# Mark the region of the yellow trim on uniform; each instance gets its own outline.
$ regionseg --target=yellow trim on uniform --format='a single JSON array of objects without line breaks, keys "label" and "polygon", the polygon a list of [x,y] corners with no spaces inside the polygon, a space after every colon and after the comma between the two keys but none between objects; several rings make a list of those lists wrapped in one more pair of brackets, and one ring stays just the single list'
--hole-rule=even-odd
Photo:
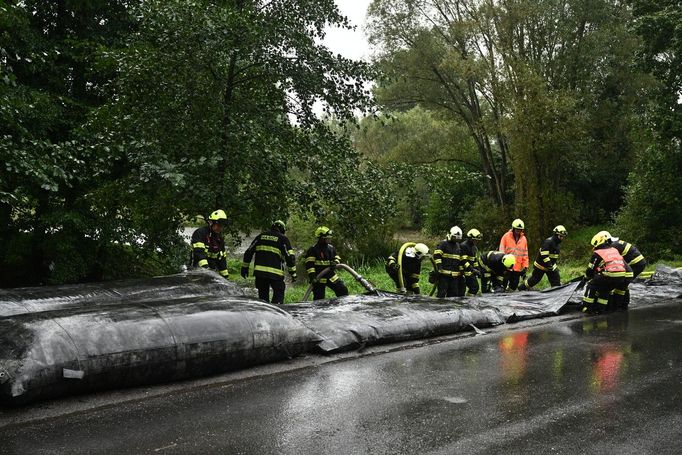
[{"label": "yellow trim on uniform", "polygon": [[229,271],[226,269],[224,270],[219,271],[219,274],[224,277],[228,277],[229,275]]},{"label": "yellow trim on uniform", "polygon": [[257,265],[254,267],[254,271],[260,271],[270,273],[281,276],[284,276],[284,272],[283,270],[271,267]]},{"label": "yellow trim on uniform", "polygon": [[203,259],[199,261],[198,264],[199,267],[204,267],[208,266],[208,260],[204,259]]},{"label": "yellow trim on uniform", "polygon": [[197,243],[193,243],[192,246],[194,248],[206,249],[206,247],[205,243],[201,242],[195,242]]},{"label": "yellow trim on uniform", "polygon": [[639,256],[638,256],[628,263],[628,265],[633,265],[637,263],[642,261],[644,258],[644,256],[640,254]]},{"label": "yellow trim on uniform", "polygon": [[255,250],[258,251],[264,251],[273,253],[278,255],[278,257],[281,257],[281,250],[278,248],[266,245],[258,245]]}]

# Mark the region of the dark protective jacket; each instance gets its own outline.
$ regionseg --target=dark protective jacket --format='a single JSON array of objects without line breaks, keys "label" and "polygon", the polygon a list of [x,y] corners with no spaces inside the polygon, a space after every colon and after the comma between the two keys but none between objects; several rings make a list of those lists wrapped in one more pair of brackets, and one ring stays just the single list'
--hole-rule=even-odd
[{"label": "dark protective jacket", "polygon": [[[403,284],[405,288],[415,293],[420,293],[420,286],[419,282],[421,270],[421,259],[406,256],[405,251],[403,251],[401,272],[403,279]],[[393,264],[398,263],[399,251],[394,251],[388,258],[386,266],[388,270],[393,270]]]},{"label": "dark protective jacket", "polygon": [[228,277],[227,260],[227,256],[225,250],[225,243],[222,234],[214,233],[208,225],[195,230],[191,238],[192,248],[192,265],[198,267],[209,268],[215,270],[221,275],[226,278]]},{"label": "dark protective jacket", "polygon": [[[321,272],[333,264],[339,264],[341,260],[334,246],[330,244],[323,244],[319,242],[308,249],[305,262],[306,270],[310,279],[315,278]],[[334,270],[318,281],[319,283],[336,282],[339,278],[339,277]]]},{"label": "dark protective jacket", "polygon": [[505,253],[497,251],[489,251],[480,253],[479,262],[481,269],[485,272],[491,273],[498,276],[503,276],[507,270],[502,261]]},{"label": "dark protective jacket", "polygon": [[289,273],[295,275],[296,271],[295,255],[288,238],[283,234],[273,229],[262,233],[257,236],[245,252],[243,259],[242,268],[248,269],[250,263],[255,253],[254,268],[254,276],[272,279],[284,279],[284,264],[288,267]]},{"label": "dark protective jacket", "polygon": [[543,241],[540,247],[539,253],[533,264],[534,268],[546,271],[552,271],[556,270],[560,251],[560,245],[561,241],[556,234]]},{"label": "dark protective jacket", "polygon": [[606,278],[632,278],[633,274],[631,269],[620,254],[617,249],[608,244],[604,244],[595,248],[589,263],[588,267],[585,272],[585,276],[590,279],[597,275]]},{"label": "dark protective jacket", "polygon": [[617,239],[612,239],[611,246],[617,249],[622,256],[626,263],[631,266],[640,262],[644,260],[644,256],[640,252],[633,244],[628,243],[616,238]]},{"label": "dark protective jacket", "polygon": [[438,269],[439,274],[448,276],[457,277],[461,275],[460,268],[460,263],[461,259],[460,254],[460,248],[459,243],[446,240],[438,245],[433,254],[434,261]]},{"label": "dark protective jacket", "polygon": [[476,247],[471,239],[467,239],[459,244],[460,250],[460,269],[465,276],[470,276],[474,273],[474,269],[478,267],[478,260],[479,252],[477,246]]}]

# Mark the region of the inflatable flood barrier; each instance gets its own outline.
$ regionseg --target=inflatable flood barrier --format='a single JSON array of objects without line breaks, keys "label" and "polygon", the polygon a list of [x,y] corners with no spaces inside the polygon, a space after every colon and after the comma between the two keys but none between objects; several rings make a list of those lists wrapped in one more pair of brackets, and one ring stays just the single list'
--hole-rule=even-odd
[{"label": "inflatable flood barrier", "polygon": [[319,341],[317,336],[285,312],[274,306],[240,297],[226,299],[199,297],[190,301],[183,299],[158,305],[151,303],[124,303],[109,305],[84,305],[49,311],[21,314],[0,318],[0,401],[18,404],[39,399],[94,390],[170,381],[208,375],[289,358],[311,351]]},{"label": "inflatable flood barrier", "polygon": [[0,289],[0,317],[87,305],[102,305],[116,303],[136,303],[153,300],[157,302],[164,300],[171,301],[176,299],[218,295],[225,296],[242,296],[250,290],[241,287],[208,270],[197,269],[187,272],[174,275],[132,280],[111,281],[111,282],[9,289]]},{"label": "inflatable flood barrier", "polygon": [[[407,297],[389,293],[378,295],[350,296],[327,301],[277,307],[236,293],[241,291],[211,272],[198,271],[150,280],[132,281],[84,286],[64,287],[15,289],[0,292],[0,403],[18,404],[67,394],[198,377],[284,359],[305,353],[346,351],[371,345],[443,335],[519,320],[557,314],[569,300],[580,300],[576,282],[542,292],[489,294],[477,297],[437,300],[422,296]],[[651,280],[631,287],[633,305],[677,298],[682,294],[682,272],[663,267]]]}]

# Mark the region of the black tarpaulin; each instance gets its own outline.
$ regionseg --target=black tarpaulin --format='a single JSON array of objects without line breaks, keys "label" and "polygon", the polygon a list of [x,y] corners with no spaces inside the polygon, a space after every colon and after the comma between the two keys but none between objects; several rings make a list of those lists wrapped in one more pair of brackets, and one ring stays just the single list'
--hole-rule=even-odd
[{"label": "black tarpaulin", "polygon": [[[309,352],[334,352],[359,349],[369,345],[445,335],[520,320],[558,314],[569,300],[580,301],[576,282],[546,291],[491,294],[469,298],[435,299],[424,296],[407,297],[389,293],[377,295],[350,296],[331,300],[278,307],[261,302],[243,294],[242,290],[211,272],[196,271],[168,277],[91,285],[17,289],[0,291],[0,402],[17,403],[80,392],[197,377],[284,359]],[[662,267],[650,280],[631,285],[632,306],[654,303],[681,297],[682,292],[682,271]]]}]

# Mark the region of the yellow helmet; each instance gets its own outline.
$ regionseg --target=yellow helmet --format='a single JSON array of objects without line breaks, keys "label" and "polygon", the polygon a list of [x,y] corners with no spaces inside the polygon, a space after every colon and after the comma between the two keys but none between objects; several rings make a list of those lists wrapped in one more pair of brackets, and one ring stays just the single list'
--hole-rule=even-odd
[{"label": "yellow helmet", "polygon": [[567,236],[567,231],[563,225],[558,225],[553,229],[553,233],[557,235],[566,236]]},{"label": "yellow helmet", "polygon": [[209,221],[214,222],[218,222],[222,224],[226,223],[227,222],[227,218],[226,214],[223,210],[219,209],[212,212],[209,216]]},{"label": "yellow helmet", "polygon": [[324,238],[329,237],[331,237],[333,233],[332,230],[325,226],[319,226],[315,231],[314,235],[319,238],[324,237]]},{"label": "yellow helmet", "polygon": [[475,229],[472,229],[467,232],[467,238],[475,240],[482,240],[482,236],[483,237],[480,231],[474,228]]},{"label": "yellow helmet", "polygon": [[286,231],[286,227],[285,223],[281,220],[277,220],[273,222],[272,227],[278,229],[280,232],[284,234]]},{"label": "yellow helmet", "polygon": [[516,259],[514,255],[510,254],[507,254],[503,256],[502,262],[505,267],[505,268],[509,269],[513,267],[516,263]]},{"label": "yellow helmet", "polygon": [[422,243],[418,243],[414,246],[415,254],[416,258],[420,258],[423,256],[428,254],[429,250],[428,246]]},{"label": "yellow helmet", "polygon": [[601,231],[596,234],[595,234],[591,240],[591,245],[595,248],[605,243],[611,239],[610,234],[606,231]]},{"label": "yellow helmet", "polygon": [[522,219],[515,219],[512,223],[512,228],[515,229],[525,230],[525,225]]}]

